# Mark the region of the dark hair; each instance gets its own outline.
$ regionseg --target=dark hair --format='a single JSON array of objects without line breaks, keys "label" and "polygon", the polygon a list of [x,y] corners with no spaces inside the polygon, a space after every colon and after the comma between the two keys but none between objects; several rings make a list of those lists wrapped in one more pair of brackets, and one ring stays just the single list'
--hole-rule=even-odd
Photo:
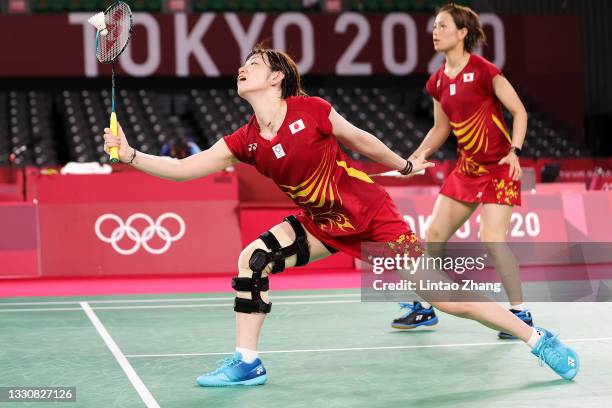
[{"label": "dark hair", "polygon": [[468,7],[462,6],[451,2],[441,7],[436,10],[436,15],[442,12],[445,12],[451,15],[458,29],[466,28],[468,32],[464,40],[464,50],[470,52],[479,45],[487,45],[486,36],[481,25],[478,14]]},{"label": "dark hair", "polygon": [[249,54],[246,59],[247,60],[254,55],[258,54],[262,55],[265,63],[268,64],[273,72],[278,71],[284,73],[284,78],[281,83],[282,99],[285,99],[291,96],[307,96],[306,92],[302,89],[301,78],[296,64],[293,60],[287,53],[266,47],[261,43],[256,45]]},{"label": "dark hair", "polygon": [[173,158],[182,159],[187,157],[190,155],[190,151],[189,142],[185,135],[179,133],[179,134],[172,139],[169,144],[169,156]]}]

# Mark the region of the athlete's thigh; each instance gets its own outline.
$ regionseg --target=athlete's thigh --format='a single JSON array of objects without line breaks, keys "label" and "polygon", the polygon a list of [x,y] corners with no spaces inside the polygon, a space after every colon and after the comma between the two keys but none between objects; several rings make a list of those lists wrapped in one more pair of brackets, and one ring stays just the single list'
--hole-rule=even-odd
[{"label": "athlete's thigh", "polygon": [[435,242],[447,242],[455,232],[471,215],[477,207],[479,203],[468,203],[456,200],[447,196],[440,194],[435,203],[427,233],[428,240]]},{"label": "athlete's thigh", "polygon": [[[273,227],[269,230],[276,238],[282,247],[290,246],[294,242],[296,237],[295,232],[288,222],[283,222]],[[319,260],[331,255],[331,253],[320,240],[311,234],[304,228],[306,234],[310,252],[309,263]],[[292,255],[284,261],[287,267],[295,266],[297,259],[297,255]],[[258,243],[262,245],[262,248],[266,248],[265,244],[258,238]]]},{"label": "athlete's thigh", "polygon": [[490,203],[483,204],[483,205],[480,215],[480,231],[481,239],[487,242],[504,241],[510,224],[513,207],[509,205]]}]

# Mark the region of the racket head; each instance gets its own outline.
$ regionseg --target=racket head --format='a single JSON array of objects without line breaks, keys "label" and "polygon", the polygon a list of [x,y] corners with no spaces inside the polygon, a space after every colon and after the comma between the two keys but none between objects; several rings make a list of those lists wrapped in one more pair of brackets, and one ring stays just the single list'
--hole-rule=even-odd
[{"label": "racket head", "polygon": [[104,36],[98,31],[96,35],[96,56],[99,62],[104,63],[112,63],[120,56],[127,46],[131,37],[133,26],[133,16],[129,5],[122,1],[116,1],[107,8],[104,12],[104,16],[108,34]]}]

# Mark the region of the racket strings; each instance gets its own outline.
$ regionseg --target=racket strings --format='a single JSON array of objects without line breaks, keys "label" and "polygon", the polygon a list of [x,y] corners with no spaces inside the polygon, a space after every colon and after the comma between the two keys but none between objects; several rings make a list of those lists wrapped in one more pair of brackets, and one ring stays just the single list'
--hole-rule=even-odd
[{"label": "racket strings", "polygon": [[105,13],[105,17],[108,34],[105,36],[98,36],[97,58],[100,62],[107,63],[114,61],[122,52],[130,38],[132,23],[132,16],[131,11],[125,3],[119,2],[109,8]]}]

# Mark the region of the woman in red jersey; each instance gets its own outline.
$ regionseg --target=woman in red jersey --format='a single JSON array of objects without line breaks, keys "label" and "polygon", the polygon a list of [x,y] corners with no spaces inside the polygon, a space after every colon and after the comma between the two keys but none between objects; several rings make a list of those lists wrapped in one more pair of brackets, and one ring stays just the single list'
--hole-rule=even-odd
[{"label": "woman in red jersey", "polygon": [[[528,324],[534,326],[530,312],[524,308],[520,276],[516,259],[505,243],[513,207],[521,203],[521,171],[519,157],[526,132],[527,113],[515,90],[497,67],[472,51],[486,41],[477,13],[469,8],[451,3],[439,9],[434,22],[433,39],[435,51],[445,53],[446,61],[428,80],[426,88],[434,101],[434,124],[419,147],[409,159],[422,156],[423,151],[434,152],[446,141],[452,129],[458,141],[458,161],[456,167],[443,183],[425,236],[428,242],[446,243],[481,203],[480,224],[480,239],[487,245],[492,262],[501,278],[511,304],[511,311]],[[409,312],[392,322],[392,327],[399,329],[410,329],[420,326],[436,324],[438,320],[431,305],[425,302],[401,303]],[[503,121],[502,104],[513,116],[512,138],[508,132]],[[505,339],[517,338],[503,331],[497,335]],[[443,252],[444,244],[436,245],[436,251]]]},{"label": "woman in red jersey", "polygon": [[[202,386],[258,385],[267,382],[267,373],[257,353],[259,335],[266,315],[270,310],[268,274],[281,272],[285,267],[299,266],[325,257],[339,250],[359,258],[363,242],[401,243],[404,250],[419,249],[417,240],[385,191],[355,166],[340,147],[340,143],[378,162],[407,174],[432,166],[424,158],[426,151],[408,161],[399,157],[374,136],[352,125],[341,116],[323,99],[305,96],[295,63],[284,53],[276,50],[256,48],[238,70],[237,85],[239,95],[250,103],[254,113],[249,122],[205,151],[180,160],[144,154],[130,147],[122,130],[119,138],[114,138],[109,129],[105,129],[105,151],[118,146],[120,159],[136,168],[156,176],[174,180],[186,180],[209,175],[239,161],[253,165],[263,174],[272,179],[302,210],[296,217],[291,216],[262,235],[243,250],[238,259],[238,276],[232,279],[232,287],[237,291],[234,306],[236,321],[236,353],[215,370],[198,377],[197,383]],[[568,353],[568,349],[552,336],[542,336],[496,303],[436,302],[435,306],[447,312],[477,320],[491,327],[507,330],[527,342],[546,361],[552,361],[552,351]],[[558,371],[562,375],[576,375],[571,371]]]}]

